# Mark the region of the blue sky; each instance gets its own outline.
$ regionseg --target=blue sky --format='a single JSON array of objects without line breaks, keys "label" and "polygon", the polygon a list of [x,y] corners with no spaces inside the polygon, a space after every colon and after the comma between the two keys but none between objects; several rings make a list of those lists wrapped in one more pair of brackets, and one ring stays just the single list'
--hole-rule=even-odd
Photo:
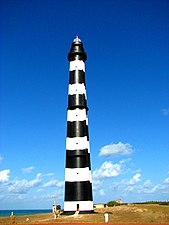
[{"label": "blue sky", "polygon": [[91,1],[73,0],[47,0],[8,0],[0,2],[1,27],[0,48],[1,103],[0,120],[0,209],[10,209],[51,208],[53,203],[53,195],[57,195],[57,203],[63,205],[66,129],[66,115],[68,95],[69,65],[67,57],[71,44],[76,35],[80,37],[88,56],[86,63],[86,77],[89,112],[89,129],[91,153],[94,203],[106,203],[111,200],[121,199],[126,202],[133,202],[153,200],[169,200],[169,97],[169,26],[169,2],[165,0],[128,0],[106,0]]}]

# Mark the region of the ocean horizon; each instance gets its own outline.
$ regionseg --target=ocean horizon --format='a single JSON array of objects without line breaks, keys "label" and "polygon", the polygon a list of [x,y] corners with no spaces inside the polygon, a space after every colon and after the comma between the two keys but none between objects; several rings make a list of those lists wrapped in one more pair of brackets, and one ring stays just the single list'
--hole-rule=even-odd
[{"label": "ocean horizon", "polygon": [[13,215],[18,216],[32,215],[35,214],[52,213],[52,209],[34,209],[26,210],[28,209],[20,210],[16,210],[10,209],[12,210],[0,210],[0,217],[5,217],[10,216],[13,212]]}]

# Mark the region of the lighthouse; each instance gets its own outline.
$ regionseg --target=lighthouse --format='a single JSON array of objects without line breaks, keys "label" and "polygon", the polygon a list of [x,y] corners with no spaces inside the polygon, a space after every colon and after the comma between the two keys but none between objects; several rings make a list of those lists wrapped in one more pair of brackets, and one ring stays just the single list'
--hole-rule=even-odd
[{"label": "lighthouse", "polygon": [[73,42],[69,53],[68,54],[68,59],[70,63],[69,76],[68,98],[67,119],[67,126],[66,149],[66,157],[65,180],[65,188],[64,209],[64,213],[75,213],[73,212],[88,213],[93,212],[93,207],[92,184],[91,173],[90,150],[89,142],[88,121],[88,112],[86,91],[85,74],[85,61],[88,59],[83,47],[83,44],[80,39],[76,37]]}]

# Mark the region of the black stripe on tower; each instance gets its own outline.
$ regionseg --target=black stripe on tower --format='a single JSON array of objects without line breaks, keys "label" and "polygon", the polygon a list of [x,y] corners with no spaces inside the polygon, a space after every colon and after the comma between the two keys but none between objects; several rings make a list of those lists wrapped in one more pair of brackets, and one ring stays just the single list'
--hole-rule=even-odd
[{"label": "black stripe on tower", "polygon": [[69,82],[69,84],[73,84],[78,83],[82,84],[83,82],[85,85],[85,72],[82,70],[72,70],[74,71],[70,71]]},{"label": "black stripe on tower", "polygon": [[92,193],[92,186],[90,182],[88,181],[81,181],[79,182],[65,182],[65,201],[91,201],[93,200]]},{"label": "black stripe on tower", "polygon": [[69,95],[68,98],[68,109],[71,109],[72,110],[76,108],[82,108],[80,109],[86,108],[87,111],[88,109],[87,104],[85,96],[85,94],[75,94],[73,95]]},{"label": "black stripe on tower", "polygon": [[91,170],[90,155],[90,153],[88,153],[88,149],[83,149],[85,150],[67,150],[66,153],[66,159],[69,159],[67,160],[66,161],[66,168],[82,168],[89,167],[89,170]]},{"label": "black stripe on tower", "polygon": [[67,137],[71,137],[69,138],[76,137],[81,137],[88,136],[88,126],[86,125],[86,121],[74,121],[72,122],[68,121],[67,124]]},{"label": "black stripe on tower", "polygon": [[77,41],[73,42],[69,53],[68,54],[68,59],[69,61],[73,61],[77,59],[78,60],[83,60],[85,62],[87,59],[87,55],[84,50],[83,45],[80,41]]}]

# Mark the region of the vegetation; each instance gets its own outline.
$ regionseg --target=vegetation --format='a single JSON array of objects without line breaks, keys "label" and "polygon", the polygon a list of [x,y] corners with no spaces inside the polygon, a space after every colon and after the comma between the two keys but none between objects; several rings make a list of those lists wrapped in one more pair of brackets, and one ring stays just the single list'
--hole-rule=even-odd
[{"label": "vegetation", "polygon": [[153,204],[164,205],[168,205],[169,207],[169,201],[149,201],[145,202],[138,202],[133,204]]},{"label": "vegetation", "polygon": [[126,205],[126,203],[122,203],[124,202],[120,199],[116,200],[113,200],[108,202],[107,205],[109,207],[117,206]]},{"label": "vegetation", "polygon": [[[164,205],[169,206],[169,201],[148,201],[146,202],[141,202],[131,203],[134,204],[138,204],[136,205],[141,204],[151,204]],[[108,202],[107,205],[109,207],[118,206],[123,205],[127,205],[127,203],[119,203],[118,200],[112,200]]]},{"label": "vegetation", "polygon": [[116,201],[109,201],[107,204],[108,207],[111,207],[116,206]]}]

